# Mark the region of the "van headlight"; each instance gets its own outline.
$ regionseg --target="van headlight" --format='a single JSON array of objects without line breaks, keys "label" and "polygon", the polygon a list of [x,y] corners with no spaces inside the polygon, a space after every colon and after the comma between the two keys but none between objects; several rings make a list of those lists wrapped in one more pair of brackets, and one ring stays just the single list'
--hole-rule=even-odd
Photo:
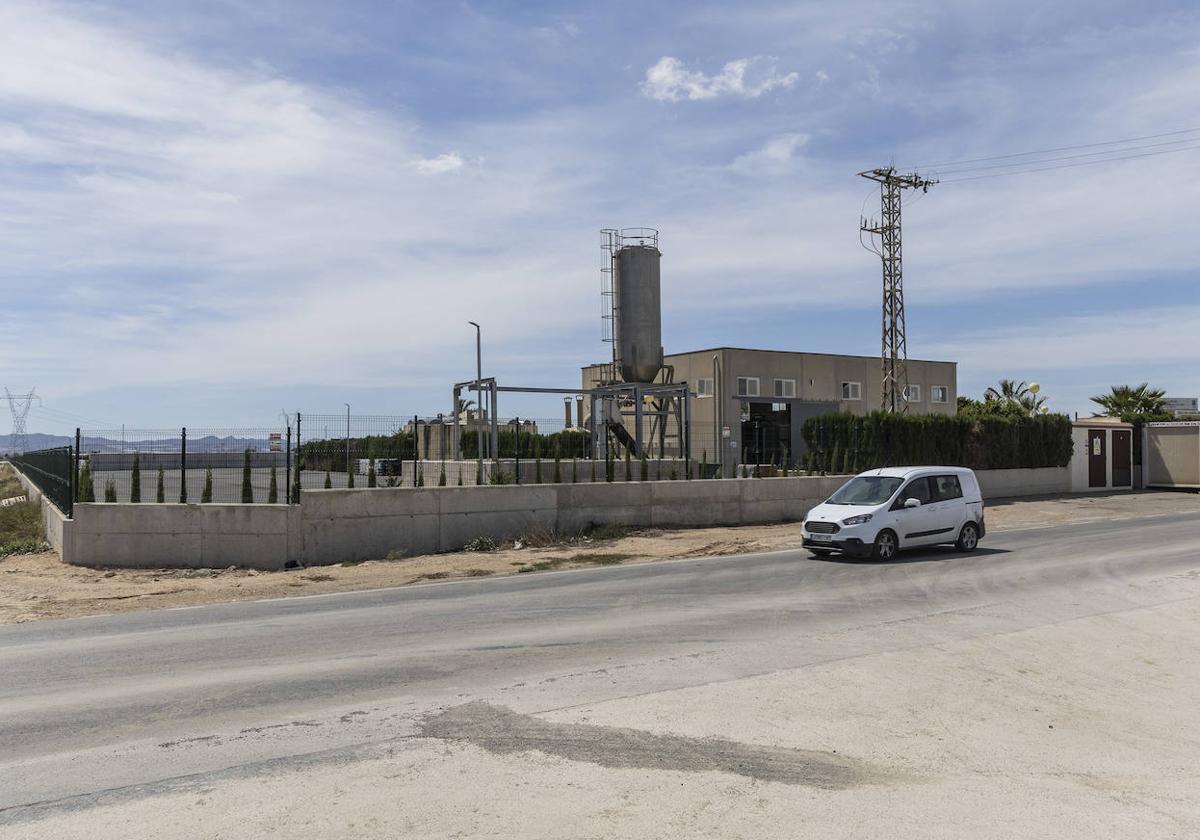
[{"label": "van headlight", "polygon": [[842,521],[841,525],[848,526],[853,526],[867,523],[873,518],[873,514],[863,514],[850,517]]}]

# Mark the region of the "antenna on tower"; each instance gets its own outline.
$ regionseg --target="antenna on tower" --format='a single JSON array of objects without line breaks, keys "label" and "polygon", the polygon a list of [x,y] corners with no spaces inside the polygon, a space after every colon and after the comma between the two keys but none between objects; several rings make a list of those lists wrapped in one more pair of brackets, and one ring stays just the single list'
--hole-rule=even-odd
[{"label": "antenna on tower", "polygon": [[26,419],[35,398],[40,404],[41,400],[36,394],[36,387],[31,389],[28,394],[20,395],[13,395],[5,386],[5,395],[9,404],[12,415],[12,432],[9,449],[15,454],[23,454],[26,447]]},{"label": "antenna on tower", "polygon": [[[857,173],[862,177],[878,182],[881,190],[881,220],[860,218],[860,243],[864,232],[872,236],[870,246],[863,242],[864,247],[881,257],[883,272],[882,325],[882,348],[881,352],[882,374],[881,404],[884,411],[905,413],[908,407],[907,349],[906,345],[902,266],[901,227],[901,190],[918,189],[925,192],[938,181],[919,177],[918,173],[900,174],[891,166]],[[875,243],[874,236],[880,237],[879,245]]]}]

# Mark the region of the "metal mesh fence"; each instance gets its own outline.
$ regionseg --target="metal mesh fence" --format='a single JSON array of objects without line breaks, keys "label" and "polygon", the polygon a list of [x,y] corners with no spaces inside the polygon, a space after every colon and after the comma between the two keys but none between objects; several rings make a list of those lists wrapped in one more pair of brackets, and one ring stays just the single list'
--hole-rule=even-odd
[{"label": "metal mesh fence", "polygon": [[236,503],[286,503],[289,499],[288,471],[292,460],[290,428],[157,429],[89,430],[79,432],[80,448],[77,500],[84,501],[135,503],[189,502]]},{"label": "metal mesh fence", "polygon": [[79,430],[77,501],[132,503],[296,503],[307,490],[383,487],[469,486],[481,483],[536,483],[679,479],[709,476],[717,466],[702,435],[700,451],[692,444],[690,465],[677,425],[662,428],[646,417],[642,433],[644,459],[635,453],[632,435],[609,428],[599,449],[590,430],[561,419],[506,418],[493,423],[488,419],[387,415],[299,414],[280,427]]},{"label": "metal mesh fence", "polygon": [[73,451],[70,446],[15,454],[10,457],[10,461],[58,507],[61,512],[68,516],[72,514],[73,502],[72,481],[73,459]]}]

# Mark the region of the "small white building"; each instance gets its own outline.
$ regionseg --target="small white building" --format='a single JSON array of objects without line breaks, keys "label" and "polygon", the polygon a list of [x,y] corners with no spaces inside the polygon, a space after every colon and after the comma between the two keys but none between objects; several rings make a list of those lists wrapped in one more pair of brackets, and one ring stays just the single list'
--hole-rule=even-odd
[{"label": "small white building", "polygon": [[1083,492],[1133,488],[1133,425],[1106,416],[1074,420],[1072,433],[1074,448],[1071,464],[1071,492]]}]

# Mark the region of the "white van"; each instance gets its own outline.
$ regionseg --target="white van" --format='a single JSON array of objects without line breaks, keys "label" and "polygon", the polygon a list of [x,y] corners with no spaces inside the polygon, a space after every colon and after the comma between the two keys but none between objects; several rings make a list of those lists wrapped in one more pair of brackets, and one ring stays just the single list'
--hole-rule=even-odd
[{"label": "white van", "polygon": [[885,561],[893,559],[900,549],[954,543],[960,551],[972,552],[986,532],[983,500],[977,479],[972,470],[958,467],[893,467],[867,471],[851,479],[827,500],[807,513],[802,524],[802,544],[817,556],[826,556],[835,551]]}]

